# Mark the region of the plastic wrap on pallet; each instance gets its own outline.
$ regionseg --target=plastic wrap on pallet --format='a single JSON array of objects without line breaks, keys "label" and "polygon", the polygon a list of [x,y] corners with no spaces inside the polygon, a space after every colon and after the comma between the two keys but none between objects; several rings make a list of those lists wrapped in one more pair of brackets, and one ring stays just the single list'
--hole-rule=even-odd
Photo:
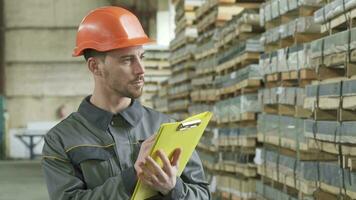
[{"label": "plastic wrap on pallet", "polygon": [[258,117],[257,124],[257,129],[258,133],[263,133],[263,132],[265,129],[266,123],[265,125],[266,121],[265,119],[266,115],[267,114],[261,113],[259,113],[257,119]]},{"label": "plastic wrap on pallet", "polygon": [[220,122],[224,113],[223,114],[223,109],[225,102],[226,101],[223,100],[216,102],[214,108],[214,115],[216,118],[218,122]]},{"label": "plastic wrap on pallet", "polygon": [[207,41],[203,43],[199,43],[196,48],[195,53],[195,54],[199,54],[203,53],[208,50],[211,49],[215,48],[215,42],[214,40],[211,40]]},{"label": "plastic wrap on pallet", "polygon": [[296,89],[298,88],[292,87],[279,87],[278,90],[278,103],[281,104],[294,105],[296,104],[295,99],[296,101]]},{"label": "plastic wrap on pallet", "polygon": [[229,117],[231,122],[232,121],[239,119],[240,113],[241,113],[241,109],[242,105],[241,98],[240,96],[232,98],[230,100],[230,105],[229,114],[230,112]]},{"label": "plastic wrap on pallet", "polygon": [[263,76],[267,74],[268,74],[272,73],[270,72],[269,61],[269,54],[266,54],[264,53],[260,55],[259,63],[259,67],[261,76]]},{"label": "plastic wrap on pallet", "polygon": [[352,9],[356,7],[356,0],[344,0],[345,4],[345,9],[348,10]]},{"label": "plastic wrap on pallet", "polygon": [[270,62],[270,69],[271,73],[275,73],[279,71],[278,66],[278,56],[277,52],[273,52],[271,53]]},{"label": "plastic wrap on pallet", "polygon": [[306,88],[306,97],[308,98],[313,97],[317,97],[318,95],[318,85],[307,85]]},{"label": "plastic wrap on pallet", "polygon": [[298,0],[298,6],[318,6],[322,5],[323,0]]},{"label": "plastic wrap on pallet", "polygon": [[288,4],[288,0],[280,0],[279,5],[279,11],[281,15],[282,15],[288,12],[289,10]]},{"label": "plastic wrap on pallet", "polygon": [[276,92],[273,92],[273,90],[269,88],[265,88],[263,92],[263,103],[264,105],[271,104],[276,104],[277,102],[277,97]]},{"label": "plastic wrap on pallet", "polygon": [[317,121],[316,123],[317,139],[325,141],[334,142],[339,142],[339,139],[341,138],[338,137],[340,133],[340,123],[335,121]]},{"label": "plastic wrap on pallet", "polygon": [[314,23],[314,20],[312,16],[308,17],[301,17],[296,19],[296,25],[297,29],[296,32],[301,33],[319,33],[320,31],[320,25]]},{"label": "plastic wrap on pallet", "polygon": [[356,180],[356,178],[355,173],[343,168],[340,168],[340,166],[338,162],[321,162],[320,165],[320,178],[321,182],[334,187],[338,188],[342,188],[345,186],[346,190],[355,192],[356,190],[354,185]]},{"label": "plastic wrap on pallet", "polygon": [[[307,144],[308,142],[308,140],[304,133],[304,129],[305,119],[298,118],[294,118],[296,119],[296,130],[297,128],[296,133],[297,141],[298,141],[297,145],[302,144]],[[298,148],[299,147],[295,148],[298,149]]]},{"label": "plastic wrap on pallet", "polygon": [[347,80],[343,81],[342,90],[342,96],[352,96],[356,95],[356,80],[354,79],[349,79],[351,80]]},{"label": "plastic wrap on pallet", "polygon": [[274,19],[280,16],[279,9],[279,0],[272,0],[271,3],[272,19]]},{"label": "plastic wrap on pallet", "polygon": [[304,105],[304,101],[306,97],[306,92],[305,88],[296,88],[296,105],[298,106],[302,106]]},{"label": "plastic wrap on pallet", "polygon": [[[256,181],[256,193],[260,196],[264,197],[268,199],[285,200],[297,200],[297,198],[291,196],[284,192],[274,188],[268,185],[263,184],[262,181]],[[259,199],[258,197],[257,199]]]},{"label": "plastic wrap on pallet", "polygon": [[268,21],[266,22],[271,21],[272,17],[272,11],[271,4],[270,3],[266,3],[265,6],[265,20]]},{"label": "plastic wrap on pallet", "polygon": [[262,75],[260,73],[259,65],[255,64],[251,64],[244,68],[234,71],[229,74],[228,74],[221,76],[216,76],[215,82],[215,86],[218,88],[221,88],[230,86],[245,80],[254,79],[261,79],[262,77]]},{"label": "plastic wrap on pallet", "polygon": [[334,83],[320,84],[319,87],[319,96],[322,97],[336,97],[340,96],[341,92],[341,82],[336,82]]},{"label": "plastic wrap on pallet", "polygon": [[276,166],[278,162],[277,163],[278,159],[278,152],[275,150],[268,149],[268,150],[266,149],[261,150],[265,152],[262,153],[262,159],[266,162],[270,163],[274,163]]},{"label": "plastic wrap on pallet", "polygon": [[301,18],[296,18],[298,19],[295,19],[285,24],[287,27],[286,29],[287,31],[286,35],[287,37],[292,36],[297,33],[298,33],[299,29],[298,28],[298,24]]},{"label": "plastic wrap on pallet", "polygon": [[325,14],[325,8],[323,7],[319,9],[314,12],[314,22],[320,24],[325,22],[326,21]]},{"label": "plastic wrap on pallet", "polygon": [[339,164],[336,162],[320,162],[320,181],[334,187],[341,188],[343,187],[342,182],[342,171],[340,168]]},{"label": "plastic wrap on pallet", "polygon": [[311,119],[306,119],[308,120],[304,120],[304,133],[305,137],[311,138],[315,138],[314,137],[316,133],[316,125],[315,121]]},{"label": "plastic wrap on pallet", "polygon": [[237,76],[238,81],[240,82],[244,80],[253,79],[260,79],[262,78],[262,74],[260,72],[260,66],[257,64],[252,64],[238,71]]},{"label": "plastic wrap on pallet", "polygon": [[356,192],[355,184],[356,182],[356,173],[354,172],[350,172],[350,171],[346,169],[342,169],[345,173],[345,177],[349,177],[350,178],[345,178],[344,181],[346,188],[349,191]]},{"label": "plastic wrap on pallet", "polygon": [[310,43],[310,57],[311,59],[316,58],[322,57],[323,53],[324,39],[325,38],[323,38],[315,40]]},{"label": "plastic wrap on pallet", "polygon": [[299,164],[297,168],[297,175],[303,179],[309,181],[317,181],[318,179],[318,163],[314,161],[299,161]]},{"label": "plastic wrap on pallet", "polygon": [[259,23],[261,27],[264,27],[265,25],[265,19],[266,21],[265,12],[265,4],[261,4],[260,8],[259,9],[259,15],[260,15],[259,19]]},{"label": "plastic wrap on pallet", "polygon": [[298,70],[300,65],[301,66],[302,66],[302,62],[303,64],[305,59],[303,49],[303,45],[296,45],[289,48],[288,59],[288,68],[291,70]]},{"label": "plastic wrap on pallet", "polygon": [[335,17],[345,12],[346,12],[344,3],[344,0],[335,0],[331,3],[333,4],[333,8],[334,8],[330,15],[330,17],[327,13],[326,15],[328,19],[329,18],[330,19]]},{"label": "plastic wrap on pallet", "polygon": [[303,49],[301,53],[299,53],[299,60],[300,62],[299,69],[302,69],[313,68],[312,64],[311,66],[310,55],[311,51],[311,47],[310,43],[304,43],[303,45]]},{"label": "plastic wrap on pallet", "polygon": [[266,122],[265,130],[263,131],[265,135],[279,136],[279,124],[280,116],[276,115],[265,115],[264,120],[265,118]]},{"label": "plastic wrap on pallet", "polygon": [[343,8],[343,0],[335,0],[325,6],[324,8],[325,10],[325,16],[326,20],[329,20],[333,18],[339,14],[341,14],[343,11],[342,6]]},{"label": "plastic wrap on pallet", "polygon": [[280,34],[281,38],[284,38],[292,36],[296,33],[297,33],[297,27],[298,19],[294,19],[296,20],[293,20],[287,23],[280,26],[280,32],[281,32]]},{"label": "plastic wrap on pallet", "polygon": [[278,64],[278,70],[281,72],[289,71],[287,63],[287,53],[286,49],[281,49],[277,50],[277,57],[278,61],[277,66]]},{"label": "plastic wrap on pallet", "polygon": [[262,52],[263,50],[264,49],[259,40],[259,38],[255,39],[249,39],[242,43],[238,43],[240,44],[236,47],[237,46],[232,46],[231,48],[224,52],[218,55],[218,64],[221,64],[230,60],[246,52]]},{"label": "plastic wrap on pallet", "polygon": [[191,115],[199,113],[206,111],[212,111],[214,110],[214,106],[207,104],[193,104],[189,106],[188,110]]},{"label": "plastic wrap on pallet", "polygon": [[356,28],[352,28],[351,31],[351,36],[349,46],[350,44],[350,50],[352,50],[356,49]]},{"label": "plastic wrap on pallet", "polygon": [[192,87],[190,83],[185,83],[187,84],[182,84],[178,86],[176,86],[169,88],[168,93],[169,95],[173,95],[177,94],[191,91]]},{"label": "plastic wrap on pallet", "polygon": [[279,120],[280,130],[280,137],[285,137],[297,141],[297,122],[296,120],[297,118],[285,116],[280,116],[280,122]]},{"label": "plastic wrap on pallet", "polygon": [[206,57],[203,59],[199,59],[201,60],[196,61],[196,69],[212,68],[213,67],[217,65],[217,58],[216,60],[215,56],[209,56],[211,57]]},{"label": "plastic wrap on pallet", "polygon": [[259,108],[258,98],[257,94],[244,94],[246,95],[241,95],[240,98],[241,107],[240,108],[241,113],[250,112],[260,112],[261,110],[260,106]]},{"label": "plastic wrap on pallet", "polygon": [[260,17],[261,17],[257,11],[253,10],[245,10],[243,14],[235,17],[237,19],[236,24],[238,25],[244,23],[245,23],[249,24],[258,26],[260,21]]},{"label": "plastic wrap on pallet", "polygon": [[205,152],[203,151],[198,151],[199,156],[202,161],[207,162],[211,164],[215,164],[219,162],[219,158],[218,154],[214,153],[215,154]]},{"label": "plastic wrap on pallet", "polygon": [[343,52],[347,51],[348,43],[348,38],[349,36],[347,31],[343,31],[329,36],[327,37],[325,37],[324,46],[324,55],[327,55],[336,53]]},{"label": "plastic wrap on pallet", "polygon": [[356,123],[355,121],[352,121],[348,122],[343,122],[341,125],[341,133],[340,142],[343,143],[356,144],[356,133],[355,129],[356,127]]},{"label": "plastic wrap on pallet", "polygon": [[279,154],[279,171],[283,173],[284,174],[289,174],[293,175],[295,166],[296,166],[297,159],[293,157],[288,156],[281,154]]},{"label": "plastic wrap on pallet", "polygon": [[294,10],[298,8],[298,0],[288,0],[288,6],[289,10]]}]

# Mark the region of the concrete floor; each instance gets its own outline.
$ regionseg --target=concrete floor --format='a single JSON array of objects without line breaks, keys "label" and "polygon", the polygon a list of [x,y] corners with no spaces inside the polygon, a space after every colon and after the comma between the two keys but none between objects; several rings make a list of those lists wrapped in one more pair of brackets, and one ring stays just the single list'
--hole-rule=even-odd
[{"label": "concrete floor", "polygon": [[49,199],[46,188],[40,165],[40,160],[34,161],[0,161],[0,200],[19,200],[23,199],[30,200],[47,200]]}]

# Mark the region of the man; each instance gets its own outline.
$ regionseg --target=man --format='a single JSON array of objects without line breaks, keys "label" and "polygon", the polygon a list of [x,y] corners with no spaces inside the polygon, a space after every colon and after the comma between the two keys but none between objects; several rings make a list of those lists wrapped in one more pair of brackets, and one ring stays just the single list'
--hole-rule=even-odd
[{"label": "man", "polygon": [[142,63],[144,52],[142,45],[153,41],[146,36],[138,19],[131,13],[123,8],[115,7],[104,7],[93,10],[84,18],[79,27],[77,35],[77,43],[73,55],[77,56],[84,55],[88,68],[94,77],[95,85],[92,95],[83,100],[77,112],[73,113],[49,131],[45,138],[42,164],[49,193],[51,199],[98,199],[113,200],[130,199],[138,178],[160,193],[154,199],[210,199],[210,195],[198,155],[194,152],[181,176],[177,177],[181,149],[176,149],[170,159],[163,151],[158,151],[157,155],[163,164],[162,168],[148,155],[154,141],[154,134],[162,123],[171,121],[168,117],[151,109],[142,106],[135,99],[141,96],[144,83],[144,67]]}]

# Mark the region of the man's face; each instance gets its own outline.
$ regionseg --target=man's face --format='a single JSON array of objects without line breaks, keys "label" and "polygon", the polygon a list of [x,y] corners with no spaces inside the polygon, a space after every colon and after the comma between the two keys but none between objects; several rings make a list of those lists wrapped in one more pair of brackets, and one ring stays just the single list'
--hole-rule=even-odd
[{"label": "man's face", "polygon": [[103,73],[102,78],[102,82],[107,91],[114,93],[119,96],[124,97],[133,98],[137,98],[141,96],[144,84],[144,74],[145,70],[142,62],[144,51],[142,46],[136,46],[132,47],[114,50],[106,53],[105,59],[100,64],[101,69]]}]

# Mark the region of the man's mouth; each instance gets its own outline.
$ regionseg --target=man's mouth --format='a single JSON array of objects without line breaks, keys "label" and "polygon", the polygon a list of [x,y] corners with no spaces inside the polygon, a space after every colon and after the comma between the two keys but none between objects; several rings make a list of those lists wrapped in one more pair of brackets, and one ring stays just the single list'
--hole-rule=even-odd
[{"label": "man's mouth", "polygon": [[144,84],[144,78],[140,78],[132,82],[133,85],[138,86],[143,86]]}]

